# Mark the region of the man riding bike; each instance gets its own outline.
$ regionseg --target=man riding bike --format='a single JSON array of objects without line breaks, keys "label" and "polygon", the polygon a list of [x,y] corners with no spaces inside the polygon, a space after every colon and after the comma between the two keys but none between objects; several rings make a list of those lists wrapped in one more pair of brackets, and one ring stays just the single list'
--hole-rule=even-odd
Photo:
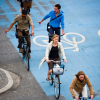
[{"label": "man riding bike", "polygon": [[[17,21],[18,25],[17,26],[17,34],[20,35],[18,38],[19,46],[18,44],[19,52],[20,53],[24,52],[22,50],[22,37],[21,36],[24,36],[22,35],[27,36],[29,37],[26,37],[27,45],[29,48],[29,53],[31,53],[30,47],[31,43],[30,40],[30,36],[28,36],[29,34],[29,24],[31,27],[31,31],[32,29],[31,35],[34,36],[33,27],[33,23],[31,17],[27,14],[27,10],[22,10],[22,14],[16,16],[16,17],[12,23],[11,24],[9,28],[7,28],[9,29],[5,31],[5,33],[9,32],[9,31]],[[22,34],[23,33],[25,34]]]},{"label": "man riding bike", "polygon": [[[82,93],[82,97],[88,97],[87,92],[86,83],[88,85],[91,97],[92,100],[93,98],[93,89],[90,81],[89,80],[89,79],[86,74],[82,71],[79,71],[75,76],[69,88],[70,91],[72,95],[75,99],[73,100],[79,100],[79,94]],[[85,100],[86,100],[86,99],[85,98]]]},{"label": "man riding bike", "polygon": [[[46,19],[50,17],[50,21],[51,19],[52,21],[49,22],[49,27],[50,25],[49,31],[50,35],[54,35],[54,30],[55,32],[55,34],[60,35],[60,22],[61,24],[62,30],[62,34],[65,35],[64,30],[64,16],[62,11],[60,10],[61,8],[60,4],[56,4],[54,8],[54,10],[50,11],[49,14],[48,14],[40,21],[37,23],[41,24],[41,22],[42,22]],[[49,43],[51,40],[51,38],[49,38]],[[59,38],[59,43],[60,41],[60,36]],[[58,18],[58,16],[59,16],[59,17]],[[55,18],[56,18],[57,19],[55,19]],[[53,20],[53,19],[54,19],[54,20]]]}]

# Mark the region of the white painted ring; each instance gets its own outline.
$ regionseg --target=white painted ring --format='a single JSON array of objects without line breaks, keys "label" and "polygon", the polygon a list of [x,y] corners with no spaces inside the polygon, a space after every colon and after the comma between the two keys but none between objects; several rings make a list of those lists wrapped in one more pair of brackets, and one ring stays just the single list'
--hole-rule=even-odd
[{"label": "white painted ring", "polygon": [[65,37],[68,35],[72,34],[79,35],[82,39],[82,40],[78,42],[76,40],[76,43],[81,43],[85,41],[85,37],[82,35],[77,33],[69,32],[71,33],[67,33],[62,37],[67,41],[72,43],[74,42],[69,40]]},{"label": "white painted ring", "polygon": [[36,45],[44,47],[47,47],[47,43],[46,45],[42,45],[36,42],[36,39],[39,38],[43,37],[48,38],[47,36],[41,35],[42,36],[37,36],[33,38],[33,41]]},{"label": "white painted ring", "polygon": [[100,31],[99,29],[98,34],[100,37]]}]

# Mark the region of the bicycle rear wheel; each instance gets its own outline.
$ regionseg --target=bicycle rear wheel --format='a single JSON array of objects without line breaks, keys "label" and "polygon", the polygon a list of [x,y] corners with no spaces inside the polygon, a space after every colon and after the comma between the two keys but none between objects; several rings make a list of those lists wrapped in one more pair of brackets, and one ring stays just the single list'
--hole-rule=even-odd
[{"label": "bicycle rear wheel", "polygon": [[29,58],[29,48],[27,46],[26,51],[26,59],[27,69],[29,72],[30,67]]},{"label": "bicycle rear wheel", "polygon": [[56,76],[55,79],[54,87],[56,99],[59,99],[60,95],[60,80],[58,76]]},{"label": "bicycle rear wheel", "polygon": [[53,76],[54,75],[50,74],[50,84],[53,85]]}]

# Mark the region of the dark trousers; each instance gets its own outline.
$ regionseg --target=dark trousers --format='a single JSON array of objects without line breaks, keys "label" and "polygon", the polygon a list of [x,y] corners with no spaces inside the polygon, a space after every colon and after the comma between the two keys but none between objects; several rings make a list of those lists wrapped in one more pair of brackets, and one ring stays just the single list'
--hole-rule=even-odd
[{"label": "dark trousers", "polygon": [[23,4],[22,0],[20,0],[20,4],[21,8],[23,8]]},{"label": "dark trousers", "polygon": [[[29,35],[29,31],[25,31],[24,34],[23,34],[21,30],[18,29],[17,32],[18,35],[22,35],[20,36],[18,36],[18,41],[19,43],[18,48],[22,48],[22,37],[20,37],[24,35],[25,36]],[[27,45],[29,48],[29,54],[31,52],[30,48],[31,44],[30,40],[30,36],[28,36],[27,38],[26,36]]]},{"label": "dark trousers", "polygon": [[[53,64],[54,66],[54,61],[53,63],[52,61],[48,63],[49,70],[52,69]],[[60,61],[60,58],[49,58],[49,60]],[[57,64],[60,65],[60,62]]]},{"label": "dark trousers", "polygon": [[[50,35],[54,35],[54,33],[55,31],[55,34],[60,35],[60,31],[60,27],[56,28],[54,28],[50,26],[49,33]],[[52,36],[49,36],[49,43],[52,39],[51,40]],[[60,36],[59,37],[59,43],[60,41]]]}]

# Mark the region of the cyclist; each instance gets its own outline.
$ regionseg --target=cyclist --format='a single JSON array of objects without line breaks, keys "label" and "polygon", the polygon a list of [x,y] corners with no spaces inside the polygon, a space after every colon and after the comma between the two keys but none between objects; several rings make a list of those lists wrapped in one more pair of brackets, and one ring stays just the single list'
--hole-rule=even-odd
[{"label": "cyclist", "polygon": [[[16,18],[14,20],[11,24],[9,28],[7,29],[9,30],[5,30],[5,33],[9,32],[9,31],[13,26],[16,22],[18,22],[17,29],[17,34],[20,35],[21,35],[19,38],[18,36],[18,40],[19,44],[18,46],[19,50],[19,53],[22,53],[22,37],[21,36],[25,35],[24,36],[30,35],[29,34],[29,23],[31,26],[31,31],[32,29],[31,35],[34,36],[33,25],[33,23],[31,17],[27,14],[27,10],[22,10],[22,14],[16,16]],[[30,36],[28,36],[26,39],[28,47],[29,47],[29,53],[31,53],[30,47],[31,43],[30,40]],[[22,31],[24,31],[24,34],[22,34]]]},{"label": "cyclist", "polygon": [[[50,33],[50,35],[53,35],[55,30],[55,34],[60,35],[60,23],[61,23],[61,27],[62,27],[62,34],[65,35],[65,33],[64,33],[64,15],[63,15],[63,12],[60,9],[61,9],[61,7],[60,4],[57,4],[55,5],[54,10],[50,11],[49,14],[46,15],[42,20],[37,23],[41,24],[41,22],[43,22],[46,19],[50,17],[50,20],[54,19],[53,21],[49,22],[50,28],[49,28],[49,33]],[[49,38],[49,43],[51,41],[51,38]],[[60,42],[60,37],[59,37],[59,42]],[[58,18],[56,18],[57,16],[59,16]],[[59,15],[61,15],[60,17]],[[54,19],[55,17],[56,19]]]},{"label": "cyclist", "polygon": [[72,95],[75,99],[73,100],[79,100],[79,94],[82,93],[82,97],[88,97],[87,92],[86,83],[88,85],[91,97],[92,100],[93,98],[93,89],[90,81],[89,80],[88,76],[82,71],[79,71],[75,76],[69,88],[70,91]]},{"label": "cyclist", "polygon": [[23,8],[25,9],[29,9],[29,16],[30,14],[30,9],[32,4],[32,0],[22,0],[23,4]]},{"label": "cyclist", "polygon": [[[54,63],[49,61],[49,60],[60,61],[61,57],[61,54],[63,58],[66,63],[67,63],[67,61],[65,55],[64,50],[61,43],[59,41],[58,43],[59,37],[59,36],[55,34],[52,38],[52,40],[48,45],[46,49],[45,55],[41,61],[39,67],[41,67],[42,63],[45,61],[48,63],[49,69],[47,76],[47,80],[51,80],[49,78],[49,76],[52,71],[52,67]],[[59,63],[58,63],[59,65],[61,64]]]}]

